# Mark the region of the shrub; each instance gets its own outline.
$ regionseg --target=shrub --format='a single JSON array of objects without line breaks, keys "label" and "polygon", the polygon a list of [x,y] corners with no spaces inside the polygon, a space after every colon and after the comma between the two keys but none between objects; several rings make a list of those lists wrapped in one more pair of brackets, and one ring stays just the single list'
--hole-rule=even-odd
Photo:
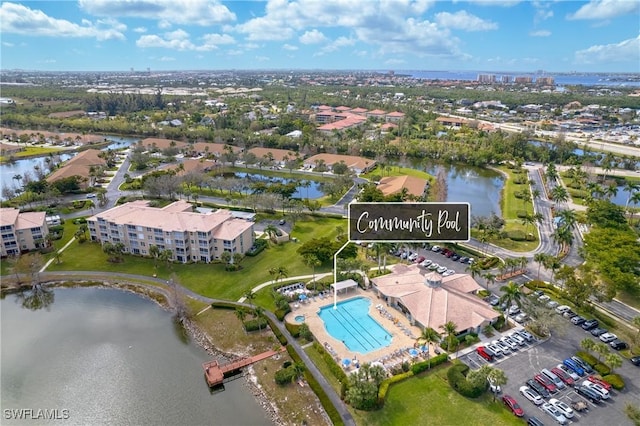
[{"label": "shrub", "polygon": [[329,369],[336,379],[344,385],[348,386],[348,378],[346,374],[342,368],[336,363],[331,355],[325,349],[320,343],[316,341],[313,345],[316,350],[321,356],[325,362]]},{"label": "shrub", "polygon": [[477,295],[482,298],[488,297],[491,293],[487,290],[483,289],[479,291],[478,290]]},{"label": "shrub", "polygon": [[255,240],[254,244],[246,254],[248,256],[255,256],[265,249],[268,245],[268,241],[264,239],[259,239]]},{"label": "shrub", "polygon": [[383,405],[386,398],[386,395],[391,385],[402,381],[413,376],[415,374],[411,371],[395,375],[383,381],[380,385],[378,392],[378,405],[381,406]]},{"label": "shrub", "polygon": [[497,257],[488,257],[479,260],[479,265],[481,269],[487,269],[491,268],[495,266],[499,263],[500,259]]},{"label": "shrub", "polygon": [[265,329],[267,326],[267,322],[265,318],[255,318],[257,319],[253,319],[245,321],[244,324],[245,330],[248,332]]},{"label": "shrub", "polygon": [[276,317],[279,321],[283,321],[286,315],[290,312],[291,312],[291,309],[283,310],[279,309],[274,312],[274,313]]},{"label": "shrub", "polygon": [[48,228],[50,233],[54,233],[61,232],[64,230],[64,226],[60,225],[55,225]]},{"label": "shrub", "polygon": [[617,390],[621,390],[625,387],[625,383],[621,376],[617,374],[610,374],[603,377],[603,380],[610,384],[613,388]]},{"label": "shrub", "polygon": [[282,385],[290,384],[295,378],[296,374],[294,368],[290,367],[279,369],[275,374],[275,380],[277,384]]},{"label": "shrub", "polygon": [[596,363],[593,367],[595,371],[596,371],[602,376],[609,375],[611,372],[611,368],[605,364],[601,363]]},{"label": "shrub", "polygon": [[275,324],[273,324],[271,318],[267,317],[265,317],[272,331],[282,346],[287,345],[288,348],[288,343],[287,338],[283,335]]},{"label": "shrub", "polygon": [[576,353],[576,357],[577,356],[586,362],[592,367],[598,364],[598,360],[592,355],[589,353],[583,351],[579,351],[577,352]]},{"label": "shrub", "polygon": [[448,360],[448,354],[440,354],[428,360],[423,361],[416,363],[412,365],[411,370],[415,376],[422,372],[428,369],[430,364],[431,368],[432,368],[445,362]]},{"label": "shrub", "polygon": [[466,379],[466,375],[469,370],[469,366],[462,364],[457,364],[448,369],[447,376],[448,380],[453,389],[462,395],[469,398],[478,398],[486,389],[486,385],[481,387],[475,387]]},{"label": "shrub", "polygon": [[300,334],[300,324],[293,324],[286,322],[285,327],[294,338],[298,338]]},{"label": "shrub", "polygon": [[522,241],[526,240],[526,235],[524,231],[520,230],[512,230],[507,233],[508,237],[509,238],[514,241]]}]

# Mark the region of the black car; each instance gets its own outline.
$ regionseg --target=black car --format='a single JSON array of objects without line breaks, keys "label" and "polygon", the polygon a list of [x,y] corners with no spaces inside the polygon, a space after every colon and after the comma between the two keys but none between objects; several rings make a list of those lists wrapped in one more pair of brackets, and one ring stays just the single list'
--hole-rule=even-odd
[{"label": "black car", "polygon": [[456,261],[458,261],[460,258],[461,257],[457,254],[455,254],[451,256],[451,260]]},{"label": "black car", "polygon": [[569,320],[575,325],[580,325],[582,324],[587,320],[581,316],[577,315],[579,316],[575,316]]},{"label": "black car", "polygon": [[578,315],[574,312],[575,311],[569,310],[562,314],[564,318],[566,318],[570,319]]},{"label": "black car", "polygon": [[461,263],[465,263],[467,262],[469,258],[465,256],[461,257],[459,259],[460,264]]},{"label": "black car", "polygon": [[601,335],[606,333],[607,331],[606,329],[598,327],[595,328],[590,331],[590,332],[593,336],[598,337]]},{"label": "black car", "polygon": [[628,344],[625,342],[619,339],[615,339],[609,343],[612,348],[616,350],[621,350],[626,349],[628,348]]},{"label": "black car", "polygon": [[602,399],[601,395],[587,386],[576,386],[575,389],[576,393],[588,399],[593,403],[597,403],[601,401]]},{"label": "black car", "polygon": [[549,398],[550,394],[546,388],[536,381],[532,379],[527,380],[527,385],[534,390],[544,398]]},{"label": "black car", "polygon": [[581,326],[584,330],[588,330],[587,331],[592,329],[598,327],[599,323],[598,320],[594,319],[589,319],[591,320],[586,320]]},{"label": "black car", "polygon": [[640,356],[635,356],[637,357],[633,357],[630,359],[631,363],[635,365],[636,366],[640,366]]},{"label": "black car", "polygon": [[532,426],[544,426],[544,423],[540,420],[535,417],[529,417],[527,421],[527,425]]},{"label": "black car", "polygon": [[594,371],[592,367],[585,361],[581,358],[577,356],[572,356],[571,359],[575,362],[588,374],[592,374]]}]

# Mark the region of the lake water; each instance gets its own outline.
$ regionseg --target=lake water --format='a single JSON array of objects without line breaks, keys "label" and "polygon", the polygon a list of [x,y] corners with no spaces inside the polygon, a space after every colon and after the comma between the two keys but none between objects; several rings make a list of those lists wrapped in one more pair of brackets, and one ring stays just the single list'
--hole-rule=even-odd
[{"label": "lake water", "polygon": [[[301,185],[297,186],[296,192],[292,196],[292,198],[305,199],[305,198],[314,199],[320,198],[324,195],[320,187],[320,183],[312,180],[307,181],[311,184],[308,188]],[[268,183],[270,182],[287,183],[294,179],[291,179],[274,176],[267,176],[253,172],[249,173],[241,172],[236,172],[229,175],[229,177],[246,178],[253,182],[262,181]],[[302,177],[298,179],[300,182],[307,180]]]},{"label": "lake water", "polygon": [[[3,409],[49,409],[68,410],[69,420],[47,422],[40,420],[31,424],[68,424],[201,425],[207,424],[230,425],[272,425],[266,413],[251,394],[243,379],[228,382],[223,392],[211,393],[204,379],[201,364],[211,357],[194,343],[185,343],[179,338],[170,314],[152,302],[133,294],[113,289],[80,288],[54,290],[55,301],[46,309],[33,311],[22,308],[16,295],[10,295],[0,301],[2,341],[1,350],[1,404]],[[3,412],[2,424],[12,424]]]}]

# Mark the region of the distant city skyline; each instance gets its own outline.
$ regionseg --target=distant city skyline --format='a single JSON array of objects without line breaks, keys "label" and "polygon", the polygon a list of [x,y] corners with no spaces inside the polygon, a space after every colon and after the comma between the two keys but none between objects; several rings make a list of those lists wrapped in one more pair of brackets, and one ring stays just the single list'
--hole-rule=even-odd
[{"label": "distant city skyline", "polygon": [[14,69],[49,71],[103,71],[230,70],[437,70],[530,73],[540,70],[550,73],[575,72],[640,73],[640,0],[559,1],[555,2],[504,0],[435,1],[431,0],[275,0],[263,1],[175,0],[80,0],[76,1],[4,1],[0,7],[0,65],[3,70]]}]

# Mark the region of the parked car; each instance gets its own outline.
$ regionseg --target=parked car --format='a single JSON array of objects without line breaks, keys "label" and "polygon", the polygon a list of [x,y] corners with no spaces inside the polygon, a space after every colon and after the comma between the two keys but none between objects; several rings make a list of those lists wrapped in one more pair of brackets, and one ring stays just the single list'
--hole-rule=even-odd
[{"label": "parked car", "polygon": [[636,366],[640,366],[640,356],[638,356],[630,358],[630,362]]},{"label": "parked car", "polygon": [[627,343],[619,339],[615,339],[615,340],[609,343],[612,348],[616,350],[621,350],[626,349],[629,347]]},{"label": "parked car", "polygon": [[98,196],[94,193],[88,193],[90,194],[86,194],[86,198],[88,199],[92,198],[96,198]]},{"label": "parked car", "polygon": [[434,271],[432,270],[437,270],[441,266],[437,263],[434,262],[432,263],[428,266],[428,269]]},{"label": "parked car", "polygon": [[419,264],[425,260],[425,257],[424,256],[420,256],[415,260],[416,261],[414,262]]},{"label": "parked car", "polygon": [[572,378],[574,382],[580,379],[580,376],[574,371],[572,369],[561,363],[559,364],[555,367],[561,370],[566,374]]},{"label": "parked car", "polygon": [[544,401],[544,400],[540,394],[539,394],[534,390],[526,386],[521,386],[519,389],[520,393],[527,399],[531,402],[536,405],[541,405]]},{"label": "parked car", "polygon": [[511,351],[510,347],[506,344],[498,340],[495,340],[490,343],[497,346],[500,348],[504,355],[507,355],[511,353]]},{"label": "parked car", "polygon": [[544,294],[538,297],[538,302],[542,303],[546,303],[546,302],[550,301],[550,297],[548,295],[544,295]]},{"label": "parked car", "polygon": [[508,314],[511,315],[515,315],[519,313],[520,312],[520,308],[516,305],[511,305],[508,310]]},{"label": "parked car", "polygon": [[526,341],[523,337],[518,334],[520,333],[512,332],[508,337],[515,341],[520,345],[525,345],[526,343]]},{"label": "parked car", "polygon": [[527,421],[527,425],[530,426],[544,426],[544,424],[542,421],[535,417],[529,417]]},{"label": "parked car", "polygon": [[534,379],[541,385],[550,393],[555,394],[558,390],[558,389],[554,383],[547,377],[546,376],[541,374],[534,375]]},{"label": "parked car", "polygon": [[426,267],[427,267],[432,264],[432,261],[428,259],[423,260],[420,264],[421,266]]},{"label": "parked car", "polygon": [[497,306],[499,303],[499,297],[495,295],[492,295],[487,298],[487,302],[492,306]]},{"label": "parked car", "polygon": [[486,360],[491,362],[492,361],[494,360],[494,356],[488,353],[485,348],[484,346],[480,346],[476,348],[476,352],[479,353],[477,354]]},{"label": "parked car", "polygon": [[575,316],[570,319],[571,323],[575,325],[579,325],[583,324],[586,320],[585,318],[579,315]]},{"label": "parked car", "polygon": [[548,301],[546,305],[548,308],[553,309],[557,307],[558,306],[558,302],[554,301]]},{"label": "parked car", "polygon": [[516,320],[515,321],[519,323],[523,323],[529,319],[528,314],[524,313],[517,314],[514,319]]},{"label": "parked car", "polygon": [[500,338],[499,341],[507,345],[512,351],[516,351],[518,348],[518,344],[511,339],[507,336],[504,336]]},{"label": "parked car", "polygon": [[585,386],[577,386],[574,388],[577,394],[582,396],[586,398],[593,403],[598,403],[602,401],[602,396],[590,388]]},{"label": "parked car", "polygon": [[492,393],[493,392],[494,394],[498,394],[502,392],[502,390],[500,386],[495,384],[491,379],[488,379],[489,387]]},{"label": "parked car", "polygon": [[485,346],[487,348],[497,356],[501,356],[504,355],[504,354],[501,348],[498,346],[490,343]]},{"label": "parked car", "polygon": [[419,255],[416,253],[412,253],[408,256],[408,260],[413,262],[416,261]]},{"label": "parked car", "polygon": [[571,359],[577,363],[585,372],[587,374],[592,374],[594,371],[592,367],[585,361],[581,358],[577,356],[572,356]]},{"label": "parked car", "polygon": [[589,319],[582,323],[581,326],[584,330],[590,330],[598,326],[599,324],[598,320],[594,319]]},{"label": "parked car", "polygon": [[436,271],[441,274],[445,272],[446,272],[447,268],[446,266],[441,266],[437,268]]},{"label": "parked car", "polygon": [[593,336],[598,337],[602,335],[603,334],[607,333],[607,330],[603,328],[597,327],[593,329],[590,332]]},{"label": "parked car", "polygon": [[441,247],[437,245],[434,245],[431,249],[432,252],[439,252],[441,251]]},{"label": "parked car", "polygon": [[527,331],[523,329],[522,329],[515,331],[529,342],[533,341],[534,340],[534,336]]},{"label": "parked car", "polygon": [[566,305],[560,305],[555,308],[556,313],[561,314],[561,315],[570,310],[570,307]]},{"label": "parked car", "polygon": [[611,384],[605,381],[594,376],[588,376],[587,379],[588,380],[594,383],[596,383],[603,387],[609,391],[611,390],[612,386]]},{"label": "parked car", "polygon": [[553,405],[549,403],[546,403],[542,404],[542,410],[552,417],[555,421],[561,425],[564,425],[568,423],[568,421],[564,415],[560,412],[560,410]]},{"label": "parked car", "polygon": [[573,386],[575,382],[574,381],[574,380],[570,375],[566,373],[561,369],[557,367],[551,368],[551,372],[557,376],[566,386]]},{"label": "parked car", "polygon": [[609,332],[601,335],[599,337],[600,340],[605,343],[609,343],[617,339],[617,335]]},{"label": "parked car", "polygon": [[512,411],[514,415],[520,417],[524,416],[524,410],[522,409],[514,398],[508,395],[504,395],[502,399],[506,406]]},{"label": "parked car", "polygon": [[526,383],[530,388],[534,390],[544,398],[546,398],[550,396],[550,394],[548,390],[542,385],[540,383],[533,379],[529,379]]},{"label": "parked car", "polygon": [[461,263],[465,263],[467,262],[469,258],[465,256],[461,257],[460,257],[458,261]]},{"label": "parked car", "polygon": [[549,370],[547,369],[542,369],[541,372],[542,374],[552,381],[555,386],[559,389],[564,389],[566,386],[564,382],[555,374]]},{"label": "parked car", "polygon": [[441,274],[446,277],[446,276],[450,276],[455,274],[456,273],[455,270],[451,269],[447,269],[446,271]]},{"label": "parked car", "polygon": [[585,373],[585,370],[583,369],[581,365],[574,360],[570,358],[563,360],[563,364],[572,370],[577,374],[582,377]]},{"label": "parked car", "polygon": [[566,318],[570,319],[578,315],[573,311],[572,310],[568,310],[561,315],[565,318]]},{"label": "parked car", "polygon": [[456,261],[457,261],[461,258],[460,257],[459,255],[454,253],[451,257],[451,260]]},{"label": "parked car", "polygon": [[554,398],[553,398],[549,400],[549,403],[553,405],[568,419],[573,418],[574,416],[574,410],[565,403],[564,402]]},{"label": "parked car", "polygon": [[590,388],[600,394],[603,400],[609,399],[610,395],[609,391],[602,386],[597,383],[587,380],[586,380],[582,382],[582,386],[585,386]]}]

